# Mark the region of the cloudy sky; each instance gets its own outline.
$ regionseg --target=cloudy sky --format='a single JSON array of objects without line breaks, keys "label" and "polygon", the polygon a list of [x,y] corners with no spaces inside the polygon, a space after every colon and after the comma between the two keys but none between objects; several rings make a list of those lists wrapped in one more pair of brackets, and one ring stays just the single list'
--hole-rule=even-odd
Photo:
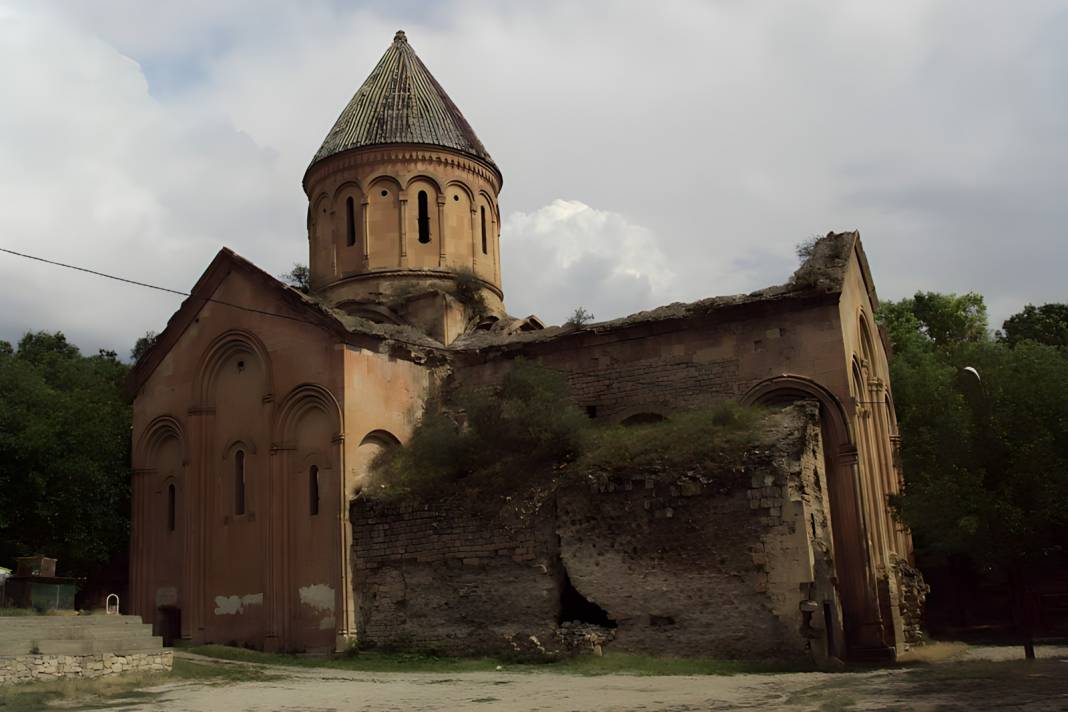
[{"label": "cloudy sky", "polygon": [[[400,28],[479,133],[505,175],[502,250],[506,302],[511,312],[560,322],[579,304],[605,319],[671,301],[751,290],[783,281],[795,267],[794,244],[828,230],[860,229],[882,299],[900,298],[918,290],[979,291],[987,297],[993,325],[1028,302],[1066,301],[1068,200],[1068,5],[1062,2],[856,2],[684,2],[339,2],[76,0],[0,0],[0,246],[187,290],[223,244],[275,274],[306,258],[304,169],[334,120]],[[110,348],[125,354],[138,335],[162,327],[181,299],[0,255],[0,339],[16,339],[27,329],[61,330],[84,349]]]}]

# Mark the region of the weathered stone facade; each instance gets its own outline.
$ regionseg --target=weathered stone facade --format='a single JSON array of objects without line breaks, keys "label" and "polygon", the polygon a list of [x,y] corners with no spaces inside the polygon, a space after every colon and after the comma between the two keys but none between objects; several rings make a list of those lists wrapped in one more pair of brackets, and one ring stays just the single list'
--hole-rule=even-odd
[{"label": "weathered stone facade", "polygon": [[[831,233],[813,244],[790,281],[752,293],[670,305],[609,322],[546,328],[536,317],[514,318],[504,308],[499,246],[501,173],[437,81],[411,82],[429,74],[400,33],[381,63],[344,112],[305,174],[311,280],[308,294],[288,286],[223,248],[131,375],[134,463],[130,603],[163,637],[299,651],[341,650],[364,640],[450,649],[460,632],[484,648],[523,633],[517,646],[549,647],[558,625],[551,614],[565,570],[583,594],[616,617],[612,637],[571,625],[563,638],[620,648],[758,654],[779,644],[787,655],[806,645],[823,617],[830,617],[834,655],[889,658],[906,643],[895,560],[911,561],[910,535],[893,520],[887,501],[902,486],[887,352],[874,318],[879,302],[858,232]],[[534,522],[472,519],[447,498],[432,510],[379,512],[359,498],[373,456],[408,439],[431,395],[445,385],[493,385],[519,356],[566,374],[574,401],[592,417],[619,423],[729,401],[777,407],[805,399],[819,402],[821,502],[774,466],[769,483],[749,484],[747,493],[683,495],[658,481],[646,492],[646,472],[617,475],[604,492],[569,485],[556,491]],[[656,586],[674,577],[702,591],[702,604],[688,609]],[[639,567],[605,554],[626,541],[638,551]],[[480,618],[448,618],[453,600],[469,601]],[[751,623],[756,634],[743,640],[735,618]],[[681,535],[680,521],[711,539]],[[662,553],[644,550],[660,537]]]},{"label": "weathered stone facade", "polygon": [[34,655],[0,656],[0,686],[27,682],[55,680],[65,678],[94,678],[128,672],[169,672],[173,665],[173,652],[167,649],[154,652],[121,654],[103,653],[84,655]]},{"label": "weathered stone facade", "polygon": [[[820,660],[841,650],[841,617],[832,580],[834,569],[818,408],[814,404],[795,406],[762,422],[767,445],[746,454],[741,463],[710,474],[653,472],[594,476],[559,483],[555,491],[536,506],[519,491],[505,511],[486,511],[460,495],[426,504],[376,502],[360,497],[352,505],[358,618],[363,643],[467,653],[536,652],[555,655],[598,644],[607,649],[674,655],[709,655],[735,658],[811,656]],[[600,626],[575,628],[583,611],[568,602],[571,588],[606,615]]]}]

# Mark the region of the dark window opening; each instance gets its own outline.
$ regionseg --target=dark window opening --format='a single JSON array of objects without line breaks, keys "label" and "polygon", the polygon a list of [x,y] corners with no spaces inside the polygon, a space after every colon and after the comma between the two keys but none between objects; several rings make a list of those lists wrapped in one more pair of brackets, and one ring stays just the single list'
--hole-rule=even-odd
[{"label": "dark window opening", "polygon": [[309,493],[310,515],[314,516],[319,514],[320,497],[319,492],[319,468],[314,465],[309,468]]},{"label": "dark window opening", "polygon": [[453,196],[454,201],[459,201],[459,199],[460,199],[458,194],[457,194]]},{"label": "dark window opening", "polygon": [[428,197],[426,191],[419,191],[417,203],[418,205],[418,242],[425,244],[430,242],[430,223],[428,203]]},{"label": "dark window opening", "polygon": [[675,620],[672,616],[651,614],[649,616],[649,625],[652,627],[659,627],[675,625]]},{"label": "dark window opening", "polygon": [[239,372],[240,372],[244,371],[245,367],[245,363],[243,360],[239,360],[236,365]]},{"label": "dark window opening", "polygon": [[607,628],[617,628],[616,622],[610,618],[604,609],[587,599],[573,586],[568,575],[565,570],[561,587],[560,612],[558,623],[571,622],[579,622],[592,624]]},{"label": "dark window opening", "polygon": [[168,531],[173,532],[176,528],[176,489],[174,483],[168,485],[167,500],[167,523]]},{"label": "dark window opening", "polygon": [[834,633],[834,609],[831,601],[823,601],[823,612],[826,641],[828,655],[835,658],[838,654]]},{"label": "dark window opening", "polygon": [[663,415],[656,413],[647,412],[643,413],[636,413],[624,419],[621,423],[624,426],[633,426],[664,422],[666,419]]},{"label": "dark window opening", "polygon": [[481,245],[483,254],[488,254],[487,249],[487,238],[486,215],[485,206],[480,206],[481,224]]},{"label": "dark window opening", "polygon": [[346,242],[349,247],[355,245],[356,239],[356,229],[355,216],[354,201],[352,197],[348,197],[346,201]]},{"label": "dark window opening", "polygon": [[592,419],[597,417],[597,405],[585,405],[585,411],[588,417]]},{"label": "dark window opening", "polygon": [[380,194],[383,197],[387,197],[388,195],[388,191],[386,190],[382,190]]},{"label": "dark window opening", "polygon": [[234,510],[236,515],[245,515],[246,505],[245,456],[244,450],[238,450],[235,455],[235,508]]}]

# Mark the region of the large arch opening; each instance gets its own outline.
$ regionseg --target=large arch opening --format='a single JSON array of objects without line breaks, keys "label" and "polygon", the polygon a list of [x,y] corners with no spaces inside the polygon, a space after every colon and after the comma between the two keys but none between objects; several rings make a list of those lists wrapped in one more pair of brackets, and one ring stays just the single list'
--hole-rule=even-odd
[{"label": "large arch opening", "polygon": [[781,376],[758,383],[742,399],[743,404],[773,407],[785,407],[799,401],[813,400],[819,403],[825,469],[828,486],[828,503],[832,538],[837,591],[842,610],[846,645],[851,651],[881,645],[883,635],[877,604],[874,600],[866,529],[862,511],[861,494],[857,489],[856,472],[857,451],[845,410],[837,397],[821,384],[802,376]]}]

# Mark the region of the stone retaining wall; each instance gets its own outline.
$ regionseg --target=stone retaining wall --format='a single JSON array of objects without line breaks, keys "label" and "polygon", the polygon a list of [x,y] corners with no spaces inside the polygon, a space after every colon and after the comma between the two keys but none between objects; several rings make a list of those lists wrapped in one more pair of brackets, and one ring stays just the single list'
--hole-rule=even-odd
[{"label": "stone retaining wall", "polygon": [[129,672],[169,672],[173,665],[173,653],[170,649],[151,652],[121,655],[109,653],[85,655],[34,655],[0,656],[0,686],[28,682],[54,680],[62,678],[93,678]]}]

